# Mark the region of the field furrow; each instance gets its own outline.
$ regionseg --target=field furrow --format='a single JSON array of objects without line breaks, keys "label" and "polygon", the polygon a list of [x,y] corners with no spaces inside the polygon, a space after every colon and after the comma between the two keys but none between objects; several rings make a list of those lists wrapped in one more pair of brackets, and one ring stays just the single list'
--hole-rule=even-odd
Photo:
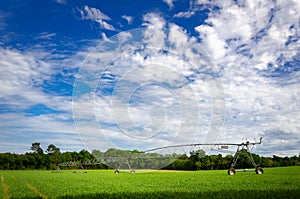
[{"label": "field furrow", "polygon": [[3,187],[4,197],[2,198],[9,199],[9,188],[7,184],[6,184],[4,180],[4,176],[2,174],[1,179],[2,185]]},{"label": "field furrow", "polygon": [[31,184],[30,183],[26,183],[28,187],[38,194],[41,198],[46,199],[48,199],[48,197],[44,194],[41,192],[35,187]]}]

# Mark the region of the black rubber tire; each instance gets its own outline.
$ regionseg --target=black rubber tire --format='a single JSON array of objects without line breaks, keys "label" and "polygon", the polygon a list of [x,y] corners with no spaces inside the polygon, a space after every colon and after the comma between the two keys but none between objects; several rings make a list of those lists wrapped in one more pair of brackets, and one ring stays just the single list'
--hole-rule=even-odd
[{"label": "black rubber tire", "polygon": [[257,175],[258,174],[263,174],[264,172],[262,168],[261,167],[257,167],[255,171]]},{"label": "black rubber tire", "polygon": [[119,174],[119,170],[115,170],[114,172],[115,174]]},{"label": "black rubber tire", "polygon": [[230,168],[229,170],[228,168],[228,175],[235,175],[236,174],[236,170],[234,168]]}]

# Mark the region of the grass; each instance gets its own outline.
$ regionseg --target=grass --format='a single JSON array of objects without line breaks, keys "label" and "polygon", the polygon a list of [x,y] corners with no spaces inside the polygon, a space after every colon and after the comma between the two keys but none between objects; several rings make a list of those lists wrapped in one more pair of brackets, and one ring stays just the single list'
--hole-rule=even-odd
[{"label": "grass", "polygon": [[300,167],[286,167],[282,168],[268,168],[263,175],[257,175],[254,173],[238,173],[234,176],[227,175],[227,171],[222,171],[156,172],[138,173],[133,174],[126,172],[122,172],[116,176],[113,171],[99,170],[90,170],[85,174],[73,174],[73,171],[63,171],[59,173],[53,173],[50,171],[0,171],[1,180],[0,189],[0,198],[85,198],[297,198],[300,194]]}]

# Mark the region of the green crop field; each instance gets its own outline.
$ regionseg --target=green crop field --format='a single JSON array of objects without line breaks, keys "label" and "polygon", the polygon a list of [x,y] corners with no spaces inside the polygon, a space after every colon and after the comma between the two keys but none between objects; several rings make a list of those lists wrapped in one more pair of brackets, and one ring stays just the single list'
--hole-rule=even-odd
[{"label": "green crop field", "polygon": [[111,170],[88,170],[86,174],[78,172],[74,175],[72,170],[64,170],[58,173],[53,173],[50,171],[40,171],[36,170],[30,171],[0,171],[1,180],[0,187],[0,199],[13,198],[298,198],[300,194],[300,167],[285,167],[281,168],[271,168],[265,169],[265,174],[259,175],[251,172],[239,173],[233,176],[229,176],[225,170],[213,171],[173,171],[138,172],[134,174],[127,172],[122,172],[117,175]]}]

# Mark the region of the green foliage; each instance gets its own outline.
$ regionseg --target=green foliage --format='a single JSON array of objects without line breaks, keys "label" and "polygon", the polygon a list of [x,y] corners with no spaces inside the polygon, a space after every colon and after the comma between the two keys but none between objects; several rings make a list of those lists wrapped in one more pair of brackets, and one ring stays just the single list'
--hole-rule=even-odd
[{"label": "green foliage", "polygon": [[238,173],[234,176],[229,176],[226,171],[183,171],[179,172],[161,171],[154,172],[138,171],[134,174],[123,171],[118,175],[114,174],[112,170],[88,170],[86,174],[73,174],[72,171],[64,171],[57,173],[52,173],[48,171],[0,171],[0,176],[4,179],[1,184],[0,198],[5,198],[3,183],[8,187],[9,198],[89,198],[298,198],[300,191],[300,167],[281,167],[277,168],[266,168],[264,175],[257,175],[254,173]]},{"label": "green foliage", "polygon": [[43,155],[43,149],[41,147],[39,142],[34,142],[36,143],[32,143],[32,145],[30,149],[35,153],[37,153],[41,155],[42,153]]},{"label": "green foliage", "polygon": [[[173,170],[209,170],[228,169],[230,166],[233,159],[233,155],[228,155],[224,157],[221,155],[206,155],[203,150],[191,151],[189,156],[186,154],[169,154],[149,153],[145,153],[135,150],[133,151],[116,149],[112,148],[107,150],[105,153],[98,150],[93,150],[91,154],[88,150],[82,150],[78,152],[60,152],[59,148],[53,144],[50,144],[47,148],[46,152],[44,154],[39,142],[34,142],[31,147],[32,153],[20,154],[0,153],[0,169],[5,170],[44,169],[56,169],[58,164],[64,162],[74,161],[83,163],[95,159],[101,160],[106,157],[121,157],[129,161],[132,168],[137,169],[159,169],[161,168]],[[235,167],[236,169],[245,168],[254,168],[248,156],[252,155],[253,158],[258,165],[264,167],[300,166],[300,156],[286,157],[272,156],[274,157],[261,157],[255,154],[250,154],[245,151],[242,151],[236,163]],[[100,164],[96,165],[90,165],[84,167],[87,169],[108,169],[107,165]],[[109,164],[112,168],[117,168],[120,163],[118,161]],[[123,164],[124,167],[128,168],[128,164]]]},{"label": "green foliage", "polygon": [[53,155],[60,154],[60,149],[53,144],[50,144],[47,149],[46,152],[51,155]]}]

